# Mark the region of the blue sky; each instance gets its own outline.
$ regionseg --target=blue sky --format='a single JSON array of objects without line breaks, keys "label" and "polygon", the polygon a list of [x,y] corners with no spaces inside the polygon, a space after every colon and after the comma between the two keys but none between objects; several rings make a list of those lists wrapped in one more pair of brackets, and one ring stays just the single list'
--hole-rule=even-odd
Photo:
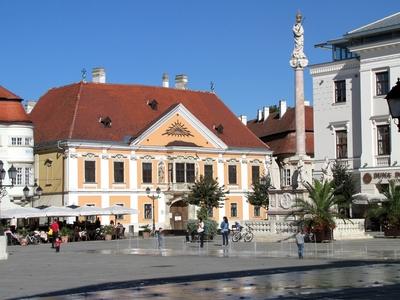
[{"label": "blue sky", "polygon": [[[176,74],[188,74],[190,88],[196,90],[209,90],[211,80],[215,83],[216,92],[237,115],[244,114],[253,119],[256,115],[256,110],[265,105],[277,104],[280,99],[287,99],[289,106],[293,106],[293,72],[289,65],[293,42],[291,29],[296,12],[299,8],[305,17],[305,51],[311,64],[330,61],[331,51],[313,48],[315,44],[338,37],[346,32],[396,12],[400,11],[400,2],[396,0],[374,1],[364,0],[308,1],[304,0],[258,1],[209,0],[195,1],[186,0],[154,1],[83,1],[35,1],[1,0],[0,7],[2,14],[0,32],[2,40],[0,60],[0,84],[27,100],[36,100],[50,88],[80,81],[82,68],[88,69],[89,77],[92,67],[103,66],[106,70],[108,83],[131,83],[160,86],[162,73],[167,72],[173,81]],[[309,71],[306,70],[305,94],[307,99],[312,101],[312,89]]]}]

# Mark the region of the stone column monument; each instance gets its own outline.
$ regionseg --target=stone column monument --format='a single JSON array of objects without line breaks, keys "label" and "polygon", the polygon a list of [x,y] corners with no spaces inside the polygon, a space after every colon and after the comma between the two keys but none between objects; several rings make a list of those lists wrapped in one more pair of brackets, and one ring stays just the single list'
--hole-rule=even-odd
[{"label": "stone column monument", "polygon": [[293,27],[294,41],[294,48],[290,62],[291,67],[295,70],[295,101],[296,123],[296,153],[299,157],[306,155],[305,142],[305,123],[304,100],[304,68],[308,65],[308,61],[306,56],[304,53],[304,30],[302,24],[302,16],[299,11],[296,16],[296,22]]},{"label": "stone column monument", "polygon": [[290,159],[290,162],[293,166],[296,172],[297,188],[304,188],[303,183],[307,181],[311,182],[311,159],[306,154],[305,116],[304,101],[304,69],[308,64],[308,60],[304,52],[304,30],[302,25],[303,17],[299,11],[296,15],[296,22],[292,29],[294,37],[294,47],[289,65],[294,69],[295,75],[295,102],[296,136],[296,155]]}]

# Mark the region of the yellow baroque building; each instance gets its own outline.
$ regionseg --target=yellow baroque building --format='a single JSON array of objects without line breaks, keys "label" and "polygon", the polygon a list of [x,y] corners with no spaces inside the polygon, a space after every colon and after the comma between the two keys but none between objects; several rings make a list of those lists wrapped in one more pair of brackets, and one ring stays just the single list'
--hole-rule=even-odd
[{"label": "yellow baroque building", "polygon": [[[117,220],[125,226],[134,225],[135,231],[142,225],[153,223],[153,211],[156,225],[167,229],[180,230],[185,229],[187,220],[196,218],[196,208],[186,204],[184,198],[190,187],[200,175],[216,178],[229,192],[223,206],[212,211],[212,217],[219,222],[226,215],[231,222],[266,218],[266,212],[250,205],[246,200],[246,194],[252,183],[269,170],[272,153],[227,107],[214,93],[195,91],[177,88],[81,82],[49,90],[41,97],[31,114],[35,127],[35,166],[38,183],[43,189],[43,194],[37,205],[43,204],[60,206],[75,205],[81,206],[90,205],[105,207],[116,205],[137,209],[138,214],[119,216]],[[100,220],[104,225],[111,220],[103,215]],[[151,189],[150,195],[158,196],[154,201],[146,192],[146,187]],[[156,194],[157,186],[162,191]]]}]

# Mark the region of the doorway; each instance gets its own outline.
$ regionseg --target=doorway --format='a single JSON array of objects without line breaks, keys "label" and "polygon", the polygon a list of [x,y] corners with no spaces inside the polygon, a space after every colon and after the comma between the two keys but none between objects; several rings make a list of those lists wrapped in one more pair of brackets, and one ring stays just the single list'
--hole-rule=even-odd
[{"label": "doorway", "polygon": [[170,207],[170,211],[171,215],[170,222],[172,230],[186,230],[187,223],[188,219],[188,205],[181,200],[174,202]]}]

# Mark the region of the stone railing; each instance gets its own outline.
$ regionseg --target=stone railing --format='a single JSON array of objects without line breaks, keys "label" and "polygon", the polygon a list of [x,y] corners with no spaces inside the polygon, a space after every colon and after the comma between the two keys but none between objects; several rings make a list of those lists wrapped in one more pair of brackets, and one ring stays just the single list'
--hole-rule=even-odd
[{"label": "stone railing", "polygon": [[[266,220],[262,221],[245,221],[244,224],[251,227],[256,239],[272,241],[283,241],[292,238],[296,234],[298,227],[293,221],[287,220]],[[364,224],[364,219],[356,219],[346,220],[336,219],[336,227],[333,232],[335,240],[356,239],[371,238],[365,233]]]},{"label": "stone railing", "polygon": [[390,155],[377,155],[376,157],[375,155],[376,162],[375,166],[379,167],[386,166],[390,166]]},{"label": "stone railing", "polygon": [[334,238],[334,239],[339,240],[354,239],[371,238],[371,236],[367,235],[365,232],[365,220],[363,219],[353,219],[347,220],[335,219],[336,227],[333,232]]},{"label": "stone railing", "polygon": [[4,260],[8,258],[7,247],[7,237],[5,236],[0,236],[0,260]]}]

